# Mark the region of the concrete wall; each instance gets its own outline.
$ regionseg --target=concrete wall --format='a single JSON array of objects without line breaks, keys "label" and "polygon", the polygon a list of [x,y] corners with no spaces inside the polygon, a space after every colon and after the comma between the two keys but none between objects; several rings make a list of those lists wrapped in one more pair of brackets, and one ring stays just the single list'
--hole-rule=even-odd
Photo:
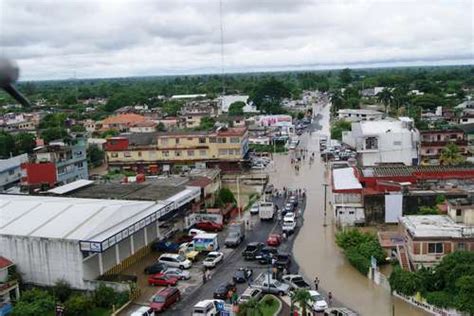
[{"label": "concrete wall", "polygon": [[62,279],[67,281],[75,288],[83,288],[83,283],[82,256],[77,242],[43,238],[34,238],[2,235],[0,238],[0,255],[7,257],[15,263],[26,282],[42,285],[53,285],[57,280]]}]

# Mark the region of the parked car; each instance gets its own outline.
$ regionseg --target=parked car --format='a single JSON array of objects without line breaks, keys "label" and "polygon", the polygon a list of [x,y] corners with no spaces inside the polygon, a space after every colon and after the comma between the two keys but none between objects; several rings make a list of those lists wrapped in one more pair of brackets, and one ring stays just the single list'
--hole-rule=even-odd
[{"label": "parked car", "polygon": [[241,304],[246,302],[250,300],[250,299],[254,299],[257,301],[259,301],[263,295],[262,290],[256,288],[250,287],[248,287],[241,295],[238,300],[238,303]]},{"label": "parked car", "polygon": [[250,210],[250,214],[253,215],[258,215],[259,213],[259,206],[258,202],[256,202],[251,206]]},{"label": "parked car", "polygon": [[293,203],[288,202],[287,204],[286,202],[284,209],[285,213],[292,212],[294,210],[294,206]]},{"label": "parked car", "polygon": [[167,309],[175,303],[180,300],[181,294],[178,288],[174,287],[168,287],[159,291],[153,296],[151,301],[150,306],[155,312],[161,312]]},{"label": "parked car", "polygon": [[227,298],[228,293],[231,291],[235,291],[235,286],[233,283],[227,282],[226,283],[220,284],[214,292],[213,297],[216,299],[221,299],[226,300]]},{"label": "parked car", "polygon": [[291,263],[291,255],[289,254],[281,253],[276,256],[276,266],[281,269],[287,268],[285,269],[287,269],[290,267]]},{"label": "parked car", "polygon": [[214,268],[217,264],[223,260],[224,254],[221,252],[210,252],[204,260],[203,263],[204,266],[208,268]]},{"label": "parked car", "polygon": [[185,256],[177,254],[170,254],[166,253],[168,254],[163,254],[159,257],[158,261],[165,264],[170,267],[174,267],[182,269],[186,269],[190,268],[192,264],[190,260],[185,258]]},{"label": "parked car", "polygon": [[223,224],[216,223],[211,221],[204,221],[202,222],[196,223],[194,226],[199,229],[203,230],[207,232],[211,231],[212,232],[222,231],[223,229]]},{"label": "parked car", "polygon": [[189,271],[184,270],[177,268],[168,268],[162,272],[164,274],[169,276],[178,278],[180,280],[187,280],[191,278]]},{"label": "parked car", "polygon": [[289,285],[282,283],[276,279],[274,279],[271,273],[261,273],[255,280],[252,284],[252,287],[256,288],[261,289],[263,293],[270,294],[276,294],[281,296],[289,293]]},{"label": "parked car", "polygon": [[130,314],[130,316],[153,316],[154,314],[154,312],[152,308],[146,306],[142,306],[140,307]]},{"label": "parked car", "polygon": [[208,300],[204,300],[200,301],[194,305],[193,310],[191,316],[215,316],[222,315],[220,311],[222,307],[226,303],[222,300],[214,299],[206,299]]},{"label": "parked car", "polygon": [[192,237],[194,237],[196,235],[204,234],[207,232],[205,231],[200,229],[192,228],[188,231],[188,235]]},{"label": "parked car", "polygon": [[193,262],[196,261],[198,254],[199,256],[199,251],[195,251],[194,249],[194,245],[192,241],[191,241],[189,242],[188,242],[181,244],[179,250],[179,254],[181,254],[183,255],[188,259]]},{"label": "parked car", "polygon": [[242,254],[245,260],[254,260],[256,255],[259,253],[264,246],[264,244],[260,242],[250,242],[252,243],[248,243],[245,249]]},{"label": "parked car", "polygon": [[167,269],[168,267],[165,263],[157,262],[149,266],[148,266],[144,269],[144,273],[147,274],[154,274],[162,272],[162,271]]},{"label": "parked car", "polygon": [[311,289],[310,285],[305,281],[301,275],[295,274],[287,274],[282,277],[282,281],[288,284],[292,290],[303,289],[307,289],[307,290]]},{"label": "parked car", "polygon": [[180,245],[177,243],[172,242],[168,241],[157,241],[152,244],[152,249],[155,251],[171,253],[177,253],[179,249]]},{"label": "parked car", "polygon": [[312,307],[313,311],[318,312],[324,311],[324,310],[328,308],[328,304],[322,295],[318,292],[313,290],[309,290],[309,293],[311,297],[312,303]]},{"label": "parked car", "polygon": [[253,275],[253,270],[249,268],[239,268],[239,269],[235,271],[233,277],[233,281],[236,283],[243,283],[250,279]]},{"label": "parked car", "polygon": [[175,286],[177,283],[179,279],[176,277],[169,276],[163,273],[157,273],[159,274],[154,274],[149,276],[148,279],[148,285],[152,285],[157,286],[157,285],[164,286]]},{"label": "parked car", "polygon": [[273,246],[275,247],[280,245],[282,240],[281,236],[278,234],[270,234],[266,242],[268,246]]},{"label": "parked car", "polygon": [[326,310],[325,309],[324,315],[327,316],[357,316],[359,315],[355,312],[347,308],[330,308]]}]

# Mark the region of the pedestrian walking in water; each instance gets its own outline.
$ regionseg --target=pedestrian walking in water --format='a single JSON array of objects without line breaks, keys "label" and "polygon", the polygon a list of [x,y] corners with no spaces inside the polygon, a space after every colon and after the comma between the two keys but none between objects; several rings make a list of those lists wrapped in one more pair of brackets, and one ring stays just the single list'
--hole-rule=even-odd
[{"label": "pedestrian walking in water", "polygon": [[315,277],[314,282],[314,286],[316,291],[318,291],[319,283],[320,282],[318,277]]},{"label": "pedestrian walking in water", "polygon": [[328,292],[328,299],[329,307],[332,306],[332,299],[333,297],[332,292]]}]

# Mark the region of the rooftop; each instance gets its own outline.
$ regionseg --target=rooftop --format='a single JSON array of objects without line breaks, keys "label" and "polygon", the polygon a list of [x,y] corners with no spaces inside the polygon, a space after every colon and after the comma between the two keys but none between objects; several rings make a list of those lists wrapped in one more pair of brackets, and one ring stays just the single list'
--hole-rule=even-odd
[{"label": "rooftop", "polygon": [[385,120],[371,121],[363,121],[356,123],[360,125],[362,134],[367,135],[375,135],[385,133],[399,133],[408,132],[409,130],[403,126],[402,121],[383,119]]},{"label": "rooftop", "polygon": [[118,124],[131,124],[139,122],[147,121],[148,120],[144,116],[132,113],[126,113],[128,114],[123,114],[112,116],[110,116],[103,120],[102,123],[103,125]]},{"label": "rooftop", "polygon": [[0,256],[0,269],[5,269],[13,265],[13,262],[8,259],[4,257]]},{"label": "rooftop", "polygon": [[467,172],[466,175],[474,172],[474,166],[470,165],[464,166],[376,166],[359,168],[361,173],[364,177],[404,177],[413,176],[417,174],[428,173],[447,173],[460,172],[462,173]]},{"label": "rooftop", "polygon": [[28,156],[27,154],[24,154],[6,159],[0,159],[0,171],[5,171],[14,168],[18,167],[23,163],[27,162],[28,160]]},{"label": "rooftop", "polygon": [[414,238],[426,238],[430,237],[441,238],[460,238],[465,237],[467,233],[471,235],[474,233],[474,229],[465,225],[455,223],[452,218],[446,215],[412,215],[400,217],[401,224],[407,229]]},{"label": "rooftop", "polygon": [[337,111],[339,112],[337,113],[346,114],[344,113],[359,114],[374,115],[378,115],[378,114],[382,115],[383,113],[379,111],[367,109],[341,109]]},{"label": "rooftop", "polygon": [[352,168],[347,168],[333,169],[333,190],[361,190],[362,186],[357,178],[354,173],[354,169]]}]

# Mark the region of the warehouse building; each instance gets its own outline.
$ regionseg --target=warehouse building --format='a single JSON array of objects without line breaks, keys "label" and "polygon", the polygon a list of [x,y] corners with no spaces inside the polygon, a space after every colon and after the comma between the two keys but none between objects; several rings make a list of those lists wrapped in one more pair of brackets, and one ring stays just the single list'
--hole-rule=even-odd
[{"label": "warehouse building", "polygon": [[[161,237],[160,224],[200,196],[200,188],[186,187],[172,192],[162,200],[147,201],[139,200],[74,198],[76,197],[0,195],[0,256],[8,257],[16,264],[26,282],[41,285],[53,285],[58,279],[64,279],[77,289],[92,289],[97,278],[125,261],[149,245],[156,239]],[[79,185],[71,185],[50,194],[63,195],[82,186],[87,186],[91,183],[84,182]]]}]

